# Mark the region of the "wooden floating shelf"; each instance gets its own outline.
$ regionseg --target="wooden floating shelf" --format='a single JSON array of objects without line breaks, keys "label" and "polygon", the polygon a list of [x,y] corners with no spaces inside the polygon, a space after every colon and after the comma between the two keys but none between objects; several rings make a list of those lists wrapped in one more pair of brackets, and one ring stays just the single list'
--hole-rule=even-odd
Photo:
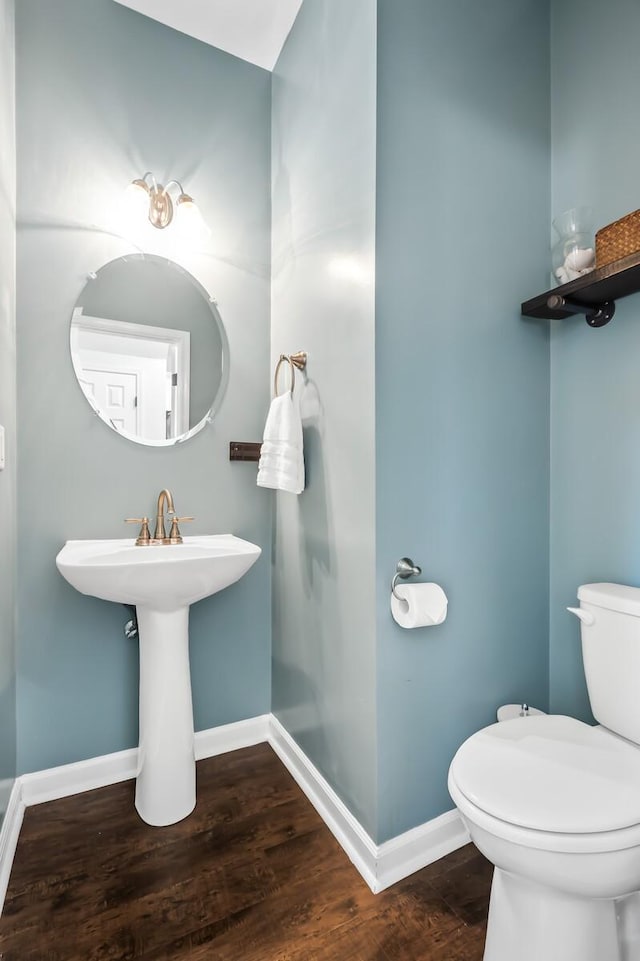
[{"label": "wooden floating shelf", "polygon": [[549,290],[522,303],[521,312],[523,316],[545,319],[564,319],[579,313],[587,313],[587,322],[592,326],[602,326],[611,319],[616,300],[640,291],[640,250],[622,259],[597,269],[578,279]]}]

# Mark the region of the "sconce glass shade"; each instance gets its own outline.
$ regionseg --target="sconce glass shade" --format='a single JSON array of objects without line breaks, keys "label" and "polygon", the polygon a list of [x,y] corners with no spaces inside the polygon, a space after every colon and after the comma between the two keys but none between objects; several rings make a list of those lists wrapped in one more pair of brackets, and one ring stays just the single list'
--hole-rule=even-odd
[{"label": "sconce glass shade", "polygon": [[140,179],[136,179],[127,186],[124,192],[126,204],[132,216],[136,215],[145,216],[149,207],[149,189],[146,183]]},{"label": "sconce glass shade", "polygon": [[176,216],[182,230],[191,237],[195,239],[208,237],[211,232],[204,220],[198,207],[190,196],[183,193],[179,197],[176,203]]}]

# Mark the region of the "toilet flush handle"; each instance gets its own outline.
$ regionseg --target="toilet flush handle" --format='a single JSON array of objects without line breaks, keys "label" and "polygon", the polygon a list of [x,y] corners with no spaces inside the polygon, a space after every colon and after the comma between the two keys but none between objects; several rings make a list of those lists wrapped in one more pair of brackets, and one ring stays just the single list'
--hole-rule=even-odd
[{"label": "toilet flush handle", "polygon": [[587,626],[592,626],[595,622],[595,616],[590,612],[580,608],[568,607],[567,606],[567,610],[577,616],[581,622]]}]

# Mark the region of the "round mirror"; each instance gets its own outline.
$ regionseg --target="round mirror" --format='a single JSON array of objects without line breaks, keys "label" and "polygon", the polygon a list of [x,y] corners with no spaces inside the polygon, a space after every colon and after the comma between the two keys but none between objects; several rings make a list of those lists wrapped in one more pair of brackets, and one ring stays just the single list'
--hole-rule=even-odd
[{"label": "round mirror", "polygon": [[201,430],[217,410],[224,391],[228,367],[228,346],[220,314],[204,289],[192,275],[171,260],[148,254],[133,254],[110,261],[89,278],[73,309],[70,334],[71,354],[76,377],[91,407],[109,427],[131,440],[151,446],[168,446],[184,440]]}]

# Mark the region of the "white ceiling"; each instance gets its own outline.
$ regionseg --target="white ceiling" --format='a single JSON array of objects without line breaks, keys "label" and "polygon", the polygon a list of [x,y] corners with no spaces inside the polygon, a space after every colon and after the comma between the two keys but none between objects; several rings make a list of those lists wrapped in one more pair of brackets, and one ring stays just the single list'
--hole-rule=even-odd
[{"label": "white ceiling", "polygon": [[115,0],[119,3],[166,25],[268,70],[272,70],[302,4],[302,0]]}]

